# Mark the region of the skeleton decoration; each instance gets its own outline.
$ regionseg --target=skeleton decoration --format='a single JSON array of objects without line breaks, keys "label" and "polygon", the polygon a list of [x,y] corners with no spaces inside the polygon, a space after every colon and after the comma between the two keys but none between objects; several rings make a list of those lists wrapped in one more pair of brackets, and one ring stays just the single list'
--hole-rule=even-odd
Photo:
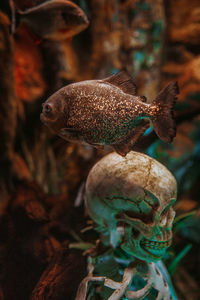
[{"label": "skeleton decoration", "polygon": [[154,159],[144,154],[130,151],[125,158],[116,153],[112,153],[103,158],[92,168],[87,179],[85,199],[88,212],[96,225],[95,229],[100,233],[100,241],[96,251],[91,251],[88,261],[88,275],[81,283],[78,290],[76,300],[103,299],[115,300],[120,299],[158,299],[168,300],[173,298],[170,295],[170,290],[166,280],[156,264],[164,255],[172,240],[172,224],[175,214],[172,206],[176,199],[177,189],[176,180],[166,167]]}]

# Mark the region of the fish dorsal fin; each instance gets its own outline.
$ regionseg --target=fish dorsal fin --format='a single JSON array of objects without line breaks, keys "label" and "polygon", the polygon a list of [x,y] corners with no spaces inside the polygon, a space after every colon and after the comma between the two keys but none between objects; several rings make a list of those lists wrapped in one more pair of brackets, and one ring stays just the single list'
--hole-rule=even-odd
[{"label": "fish dorsal fin", "polygon": [[106,83],[109,83],[118,87],[125,93],[128,94],[135,96],[137,92],[137,88],[134,82],[133,81],[132,77],[129,75],[127,71],[123,70],[118,73],[109,77],[108,77],[103,80],[102,81]]}]

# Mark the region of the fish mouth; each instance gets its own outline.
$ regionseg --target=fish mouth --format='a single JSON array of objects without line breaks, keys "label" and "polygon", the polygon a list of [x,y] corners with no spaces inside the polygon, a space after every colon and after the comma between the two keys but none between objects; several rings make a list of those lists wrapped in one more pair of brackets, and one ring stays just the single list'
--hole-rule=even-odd
[{"label": "fish mouth", "polygon": [[51,119],[48,115],[47,117],[43,111],[40,115],[40,118],[41,122],[45,124],[45,125],[49,125],[47,124],[52,123],[56,121],[57,120],[56,116],[55,118],[51,117]]},{"label": "fish mouth", "polygon": [[160,258],[165,254],[166,250],[171,244],[171,240],[160,241],[156,241],[150,240],[143,238],[140,243],[141,248],[146,252],[156,258]]},{"label": "fish mouth", "polygon": [[40,115],[40,119],[42,123],[48,127],[49,127],[49,123],[50,124],[52,120],[48,118],[43,114],[45,113],[41,113]]},{"label": "fish mouth", "polygon": [[42,113],[41,112],[40,117],[41,122],[45,124],[46,126],[47,121],[44,115],[44,113]]}]

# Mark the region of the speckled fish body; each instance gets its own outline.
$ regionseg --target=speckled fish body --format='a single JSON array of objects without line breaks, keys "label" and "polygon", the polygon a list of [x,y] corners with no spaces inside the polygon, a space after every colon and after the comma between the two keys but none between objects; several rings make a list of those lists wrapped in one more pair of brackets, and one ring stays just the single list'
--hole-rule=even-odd
[{"label": "speckled fish body", "polygon": [[[173,120],[171,111],[177,91],[174,83],[170,85],[158,95],[158,98],[151,104],[145,103],[145,97],[136,95],[136,87],[131,78],[124,70],[116,75],[110,77],[103,80],[89,80],[71,84],[61,89],[54,94],[45,102],[41,116],[41,120],[49,127],[53,129],[58,135],[69,141],[80,141],[95,145],[111,145],[119,154],[124,155],[130,151],[133,145],[149,126],[149,120],[152,120],[157,133],[165,141],[170,142],[175,134],[175,125]],[[163,98],[169,98],[166,104],[162,105]],[[159,121],[164,128],[159,129]],[[162,124],[166,118],[165,124]]]},{"label": "speckled fish body", "polygon": [[129,131],[139,125],[140,116],[150,116],[151,112],[148,104],[141,103],[141,101],[136,97],[126,94],[118,88],[114,87],[110,84],[106,84],[100,81],[93,80],[76,84],[72,84],[66,89],[60,90],[60,93],[69,100],[67,104],[68,116],[66,124],[66,128],[73,129],[70,134],[74,132],[85,140],[86,142],[94,144],[113,144],[118,142],[126,136]]}]

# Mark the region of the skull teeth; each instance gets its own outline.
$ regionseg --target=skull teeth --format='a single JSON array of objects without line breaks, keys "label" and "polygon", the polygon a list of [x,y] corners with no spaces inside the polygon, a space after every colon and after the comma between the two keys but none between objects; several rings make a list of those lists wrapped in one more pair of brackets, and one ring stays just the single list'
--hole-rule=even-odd
[{"label": "skull teeth", "polygon": [[157,249],[159,250],[164,249],[170,246],[171,242],[171,240],[159,242],[147,240],[143,240],[141,243],[141,244],[143,247],[157,250]]}]

